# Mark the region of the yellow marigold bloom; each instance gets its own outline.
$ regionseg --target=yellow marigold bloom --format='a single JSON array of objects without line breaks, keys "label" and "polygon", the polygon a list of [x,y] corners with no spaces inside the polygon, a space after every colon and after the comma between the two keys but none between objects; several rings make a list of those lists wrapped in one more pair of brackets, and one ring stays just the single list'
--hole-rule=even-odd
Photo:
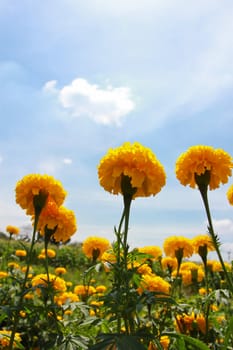
[{"label": "yellow marigold bloom", "polygon": [[205,334],[206,332],[206,325],[205,318],[203,314],[194,314],[194,312],[192,312],[192,313],[188,315],[189,314],[178,315],[176,318],[176,322],[177,330],[182,333],[184,334],[188,334],[191,332],[190,331],[198,329],[201,333]]},{"label": "yellow marigold bloom", "polygon": [[5,271],[0,271],[0,280],[2,278],[6,278],[8,275],[9,274]]},{"label": "yellow marigold bloom", "polygon": [[58,295],[55,295],[54,297],[54,301],[60,306],[68,302],[70,303],[71,302],[78,302],[79,300],[79,299],[78,295],[72,292],[63,292]]},{"label": "yellow marigold bloom", "polygon": [[15,235],[19,234],[20,230],[18,227],[10,225],[9,224],[6,228],[6,231],[11,235]]},{"label": "yellow marigold bloom", "polygon": [[230,204],[233,205],[233,185],[231,185],[228,190],[227,193],[227,198]]},{"label": "yellow marigold bloom", "polygon": [[141,264],[137,262],[134,262],[133,265],[134,269],[136,266],[137,268],[138,266],[137,271],[140,275],[147,275],[152,274],[152,270],[150,266],[149,265],[145,263]]},{"label": "yellow marigold bloom", "polygon": [[177,269],[177,259],[175,258],[169,257],[169,256],[167,257],[163,257],[161,260],[161,262],[163,270],[169,269],[167,270],[172,271],[173,271]]},{"label": "yellow marigold bloom", "polygon": [[[8,347],[10,343],[11,331],[5,330],[0,330],[0,347],[1,349],[8,348]],[[20,344],[21,340],[22,340],[20,335],[21,334],[16,332],[15,334],[13,346],[14,349],[19,349],[18,344]]]},{"label": "yellow marigold bloom", "polygon": [[[207,264],[209,266],[213,265],[212,266],[212,271],[217,272],[219,272],[223,270],[221,263],[218,261],[208,261]],[[227,270],[230,271],[231,269],[231,264],[230,264],[226,262],[224,262],[224,264]]]},{"label": "yellow marigold bloom", "polygon": [[214,251],[215,249],[211,240],[210,236],[206,234],[202,234],[204,235],[199,235],[193,238],[192,241],[194,249],[194,253],[201,255],[203,249],[207,248],[207,252],[210,251]]},{"label": "yellow marigold bloom", "polygon": [[170,290],[170,286],[171,287],[169,283],[159,276],[154,275],[150,274],[151,275],[144,275],[142,279],[140,287],[139,286],[138,291],[140,294],[144,291],[142,290],[147,290],[153,292],[160,292],[165,294],[169,294]]},{"label": "yellow marigold bloom", "polygon": [[74,293],[81,296],[88,296],[93,294],[97,291],[96,290],[93,286],[77,285],[74,288]]},{"label": "yellow marigold bloom", "polygon": [[89,237],[83,241],[82,250],[84,253],[88,258],[92,258],[93,260],[100,259],[104,252],[107,251],[110,247],[110,243],[108,239],[94,236],[91,236]]},{"label": "yellow marigold bloom", "polygon": [[66,193],[61,183],[53,177],[48,175],[34,174],[30,174],[23,177],[16,185],[16,203],[20,205],[22,209],[25,209],[28,215],[34,215],[35,211],[33,201],[34,201],[34,197],[39,195],[42,193],[47,197],[51,197],[55,201],[58,206],[62,205],[66,196]]},{"label": "yellow marigold bloom", "polygon": [[164,251],[166,255],[174,258],[179,250],[181,250],[183,255],[181,256],[186,257],[191,257],[193,253],[193,247],[192,242],[190,239],[180,236],[172,236],[165,239],[163,247]]},{"label": "yellow marigold bloom", "polygon": [[232,169],[233,165],[232,158],[228,153],[221,149],[215,149],[211,146],[197,145],[189,148],[186,152],[181,154],[176,163],[176,176],[182,185],[188,185],[193,188],[197,187],[196,186],[195,175],[203,175],[206,171],[210,171],[210,178],[209,185],[210,191],[219,187],[220,183],[224,184],[228,182],[228,177],[230,177],[232,173]]},{"label": "yellow marigold bloom", "polygon": [[162,251],[160,247],[158,246],[146,246],[144,247],[139,247],[138,250],[141,254],[142,253],[148,254],[152,256],[151,258],[152,260],[156,260],[160,258],[162,255]]},{"label": "yellow marigold bloom", "polygon": [[103,285],[98,285],[100,286],[96,286],[96,292],[99,293],[105,293],[107,289],[107,287]]},{"label": "yellow marigold bloom", "polygon": [[[170,342],[170,338],[169,340],[168,336],[161,336],[159,340],[164,350],[168,350]],[[157,346],[151,341],[149,344],[148,349],[149,350],[158,350]]]},{"label": "yellow marigold bloom", "polygon": [[21,249],[15,251],[15,255],[19,257],[25,257],[27,254],[26,250],[19,250]]},{"label": "yellow marigold bloom", "polygon": [[67,273],[67,272],[66,268],[62,267],[58,267],[56,268],[55,269],[55,274],[57,275],[61,275]]},{"label": "yellow marigold bloom", "polygon": [[[198,290],[199,294],[203,296],[207,295],[207,291],[206,288],[203,287]],[[208,289],[210,293],[212,290],[211,288]]]},{"label": "yellow marigold bloom", "polygon": [[[55,251],[52,249],[47,249],[47,256],[50,258],[54,258],[56,255],[56,251]],[[40,254],[38,257],[39,259],[39,256],[42,258],[45,258],[45,249],[42,249]]]},{"label": "yellow marigold bloom", "polygon": [[183,281],[184,285],[189,285],[193,283],[200,282],[204,279],[204,272],[201,266],[191,262],[184,262],[186,263],[182,263],[180,269],[180,274],[182,278],[182,283]]},{"label": "yellow marigold bloom", "polygon": [[52,237],[58,242],[67,242],[70,238],[77,230],[76,220],[74,212],[62,206],[59,208],[53,200],[49,200],[46,206],[41,213],[38,224],[38,229],[43,237],[47,229],[50,230],[54,230]]},{"label": "yellow marigold bloom", "polygon": [[8,265],[9,268],[12,269],[19,269],[20,267],[20,265],[18,263],[14,262],[9,262]]},{"label": "yellow marigold bloom", "polygon": [[24,296],[24,299],[28,300],[32,300],[34,298],[34,294],[30,292],[28,294],[27,292]]},{"label": "yellow marigold bloom", "polygon": [[[66,285],[65,281],[61,278],[52,274],[49,274],[49,281],[55,291],[59,291],[63,292],[66,291]],[[40,274],[33,277],[32,282],[32,286],[35,287],[47,287],[48,285],[48,278],[47,274]],[[39,292],[39,290],[36,291]]]},{"label": "yellow marigold bloom", "polygon": [[114,194],[122,193],[121,186],[121,180],[123,175],[130,178],[132,187],[137,189],[133,197],[145,197],[157,194],[165,184],[166,178],[165,172],[163,167],[154,154],[149,148],[147,148],[136,142],[132,144],[129,141],[117,148],[110,149],[106,155],[102,158],[98,167],[98,175],[101,186],[107,191]]}]

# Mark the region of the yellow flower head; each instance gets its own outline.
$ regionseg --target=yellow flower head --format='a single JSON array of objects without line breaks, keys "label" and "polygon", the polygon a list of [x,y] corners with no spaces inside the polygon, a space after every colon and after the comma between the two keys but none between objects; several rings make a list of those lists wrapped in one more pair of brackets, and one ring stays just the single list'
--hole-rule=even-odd
[{"label": "yellow flower head", "polygon": [[47,229],[54,230],[52,237],[58,242],[67,242],[70,238],[77,230],[76,220],[74,212],[62,206],[58,207],[54,201],[50,199],[47,204],[45,208],[43,209],[39,218],[38,227],[38,231],[39,229],[41,235],[44,236]]},{"label": "yellow flower head", "polygon": [[80,285],[76,285],[74,288],[74,293],[80,296],[88,296],[93,294],[96,293],[96,289],[92,286],[88,285],[90,286]]},{"label": "yellow flower head", "polygon": [[164,168],[150,149],[143,146],[139,143],[136,142],[132,144],[130,142],[126,142],[121,146],[115,149],[110,149],[106,155],[102,158],[98,167],[98,173],[100,184],[105,190],[111,193],[116,194],[122,193],[121,184],[122,177],[123,175],[130,178],[131,186],[137,190],[133,197],[146,197],[152,195],[156,195],[161,189],[165,185],[166,179]]},{"label": "yellow flower head", "polygon": [[[49,274],[49,281],[55,291],[59,291],[63,292],[66,291],[66,285],[65,280],[52,274]],[[40,274],[33,277],[32,282],[32,286],[35,287],[44,287],[44,288],[48,287],[48,278],[47,274]]]},{"label": "yellow flower head", "polygon": [[228,190],[227,193],[227,198],[230,204],[233,205],[233,185],[231,185]]},{"label": "yellow flower head", "polygon": [[83,241],[82,249],[85,255],[89,258],[93,258],[94,260],[98,259],[102,259],[101,258],[104,252],[108,250],[110,247],[110,242],[105,238],[93,236],[91,236],[86,239],[86,240]]},{"label": "yellow flower head", "polygon": [[[11,331],[5,330],[0,330],[0,347],[1,349],[8,348],[9,344],[10,346]],[[18,345],[21,341],[20,333],[15,333],[15,336],[13,346],[14,349],[18,349],[19,348]]]},{"label": "yellow flower head", "polygon": [[158,276],[151,274],[149,275],[143,275],[143,279],[142,279],[140,287],[138,288],[138,292],[141,294],[143,290],[147,290],[153,292],[158,292],[166,294],[169,294],[170,290],[170,286],[171,287],[169,283],[159,276]]},{"label": "yellow flower head", "polygon": [[233,165],[232,158],[228,153],[221,149],[215,149],[211,146],[197,145],[198,146],[193,146],[188,149],[187,152],[181,154],[176,163],[176,176],[180,183],[185,186],[188,185],[193,188],[196,186],[195,175],[203,175],[206,171],[210,172],[209,188],[211,190],[215,189],[219,187],[220,183],[224,184],[228,182],[228,177],[230,177],[232,173],[232,169]]},{"label": "yellow flower head", "polygon": [[18,235],[20,231],[20,229],[18,227],[10,225],[9,224],[6,228],[6,231],[11,235]]},{"label": "yellow flower head", "polygon": [[55,274],[57,275],[61,275],[67,273],[67,272],[66,268],[62,267],[58,267],[56,268],[55,269]]},{"label": "yellow flower head", "polygon": [[46,197],[51,197],[56,203],[59,206],[63,204],[66,194],[65,190],[63,189],[62,184],[51,176],[47,175],[35,174],[30,174],[23,177],[17,184],[15,189],[16,195],[16,203],[20,205],[22,209],[25,209],[28,215],[35,215],[34,200],[35,196],[38,196],[42,194]]},{"label": "yellow flower head", "polygon": [[61,306],[62,305],[66,303],[74,302],[78,302],[79,301],[79,297],[75,293],[71,292],[63,292],[58,295],[56,295],[54,296],[54,300],[57,304]]},{"label": "yellow flower head", "polygon": [[194,253],[196,253],[201,255],[200,253],[203,248],[206,248],[207,251],[213,251],[215,250],[210,237],[209,235],[199,235],[192,239],[192,241],[194,249]]},{"label": "yellow flower head", "polygon": [[27,254],[26,250],[23,250],[19,249],[15,251],[15,255],[19,257],[25,257]]},{"label": "yellow flower head", "polygon": [[193,247],[192,242],[190,239],[180,236],[172,236],[165,239],[163,247],[166,255],[174,258],[179,250],[182,251],[182,257],[191,257],[193,253]]},{"label": "yellow flower head", "polygon": [[156,260],[160,258],[162,255],[162,251],[160,247],[158,246],[146,246],[144,247],[139,247],[138,250],[141,254],[142,253],[148,254],[152,256],[151,258],[152,260]]},{"label": "yellow flower head", "polygon": [[164,270],[168,269],[170,271],[176,270],[177,268],[177,259],[173,258],[169,256],[165,257],[163,257],[161,261],[162,267]]},{"label": "yellow flower head", "polygon": [[5,271],[0,271],[0,280],[2,278],[6,278],[8,275],[9,274]]},{"label": "yellow flower head", "polygon": [[193,283],[201,282],[204,278],[204,272],[201,266],[195,263],[191,262],[185,262],[181,264],[180,270],[180,274],[182,278],[182,281],[184,285],[190,285]]}]

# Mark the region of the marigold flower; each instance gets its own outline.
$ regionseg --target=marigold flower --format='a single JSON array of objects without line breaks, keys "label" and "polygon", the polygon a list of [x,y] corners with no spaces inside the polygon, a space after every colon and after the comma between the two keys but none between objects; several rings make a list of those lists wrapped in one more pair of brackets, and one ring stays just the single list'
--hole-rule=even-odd
[{"label": "marigold flower", "polygon": [[92,258],[93,260],[100,259],[104,252],[108,250],[110,247],[110,243],[108,239],[100,237],[95,236],[91,236],[89,237],[83,241],[82,250],[84,253],[88,258]]},{"label": "marigold flower", "polygon": [[[56,252],[52,249],[47,249],[47,256],[50,258],[54,258],[56,256]],[[45,258],[45,249],[42,249],[40,254],[39,254],[38,258],[43,259]]]},{"label": "marigold flower", "polygon": [[138,197],[146,197],[152,195],[156,195],[161,189],[165,185],[166,179],[164,168],[150,149],[143,146],[139,143],[136,142],[132,144],[129,141],[117,148],[110,149],[106,155],[102,158],[98,167],[98,175],[101,186],[107,191],[114,194],[122,193],[121,184],[122,176],[130,177],[131,186],[136,189],[136,193],[134,193],[133,198]]},{"label": "marigold flower", "polygon": [[15,251],[15,255],[19,257],[25,257],[27,254],[26,250],[19,250],[21,249]]},{"label": "marigold flower", "polygon": [[97,291],[96,290],[93,286],[77,285],[74,288],[74,293],[80,296],[84,296],[85,297],[93,294]]},{"label": "marigold flower", "polygon": [[166,238],[164,242],[163,248],[166,255],[174,258],[175,257],[177,258],[176,254],[180,249],[182,252],[182,257],[191,257],[193,253],[193,248],[192,241],[189,239],[182,236],[173,236]]},{"label": "marigold flower", "polygon": [[6,231],[11,235],[18,235],[20,231],[20,229],[18,227],[10,225],[9,224],[6,228]]},{"label": "marigold flower", "polygon": [[156,260],[160,258],[161,258],[162,254],[162,251],[160,247],[158,246],[147,246],[143,247],[139,247],[138,250],[141,254],[142,253],[148,254],[152,256],[151,258],[152,260]]},{"label": "marigold flower", "polygon": [[[0,330],[0,347],[1,349],[8,348],[9,344],[10,346],[11,331],[5,330]],[[20,335],[21,334],[16,332],[15,335],[13,345],[14,349],[18,348],[18,345],[22,340]]]},{"label": "marigold flower", "polygon": [[195,175],[204,175],[208,170],[210,173],[209,187],[211,191],[219,187],[220,183],[224,184],[228,182],[228,177],[230,177],[232,173],[232,169],[233,165],[232,158],[228,153],[221,149],[215,149],[211,146],[197,145],[189,148],[186,152],[181,154],[176,163],[176,176],[180,183],[185,186],[188,185],[193,188],[197,187],[196,186]]},{"label": "marigold flower", "polygon": [[[162,345],[163,349],[164,350],[168,350],[170,342],[170,340],[168,336],[161,336],[159,340],[161,345]],[[158,350],[157,346],[151,341],[149,344],[148,349],[149,350]]]},{"label": "marigold flower", "polygon": [[158,292],[166,294],[169,294],[170,290],[170,286],[171,287],[169,283],[159,276],[154,275],[150,274],[151,275],[143,275],[143,276],[140,287],[138,289],[139,294],[140,294],[144,291],[142,290],[147,290],[153,292]]},{"label": "marigold flower", "polygon": [[9,274],[5,271],[0,271],[0,280],[2,278],[6,278],[8,275]]},{"label": "marigold flower", "polygon": [[98,285],[100,286],[96,286],[96,292],[99,293],[105,293],[107,289],[107,287],[103,285]]},{"label": "marigold flower", "polygon": [[50,230],[55,232],[52,232],[52,237],[58,242],[67,242],[70,238],[77,230],[76,220],[74,212],[62,206],[58,207],[54,201],[50,199],[45,207],[41,213],[38,223],[38,229],[43,237],[49,229]]},{"label": "marigold flower", "polygon": [[174,258],[167,256],[168,257],[163,257],[161,260],[162,267],[165,271],[167,269],[171,272],[177,269],[177,260],[178,259]]},{"label": "marigold flower", "polygon": [[182,278],[182,283],[183,281],[184,285],[189,285],[193,283],[200,282],[204,279],[204,272],[201,266],[196,264],[192,262],[185,262],[181,264],[180,269],[180,274]]},{"label": "marigold flower", "polygon": [[11,269],[20,269],[20,265],[18,263],[14,262],[10,262],[6,265]]},{"label": "marigold flower", "polygon": [[68,302],[70,303],[71,302],[78,302],[79,300],[79,299],[78,295],[72,292],[63,292],[58,295],[56,295],[54,296],[54,300],[59,306],[63,305]]},{"label": "marigold flower", "polygon": [[[49,274],[49,284],[50,282],[52,286],[55,291],[62,291],[62,292],[66,291],[66,282],[61,278],[55,275],[51,274]],[[48,287],[48,278],[47,274],[40,274],[33,277],[32,282],[32,286],[35,287]],[[37,291],[38,292],[39,292],[38,288]]]},{"label": "marigold flower", "polygon": [[227,198],[230,204],[233,205],[233,185],[231,185],[228,190],[227,193]]},{"label": "marigold flower", "polygon": [[199,235],[193,238],[192,241],[194,249],[194,253],[196,253],[200,255],[202,254],[202,250],[206,247],[207,252],[210,251],[214,251],[215,249],[211,240],[210,236],[206,234],[207,235]]},{"label": "marigold flower", "polygon": [[47,199],[48,196],[52,198],[58,206],[62,205],[64,201],[66,194],[61,183],[53,177],[48,175],[34,174],[30,174],[23,177],[16,185],[15,191],[16,193],[16,203],[20,205],[22,209],[25,209],[28,215],[35,215],[34,200],[35,196],[37,196],[43,193]]},{"label": "marigold flower", "polygon": [[61,275],[67,273],[67,272],[66,268],[62,267],[58,267],[56,268],[55,269],[55,274],[57,275]]},{"label": "marigold flower", "polygon": [[189,333],[193,330],[197,330],[204,334],[206,333],[206,323],[205,318],[203,314],[194,314],[194,312],[192,312],[192,313],[188,315],[189,314],[178,315],[176,318],[176,322],[177,330],[182,333],[185,334],[191,334]]}]

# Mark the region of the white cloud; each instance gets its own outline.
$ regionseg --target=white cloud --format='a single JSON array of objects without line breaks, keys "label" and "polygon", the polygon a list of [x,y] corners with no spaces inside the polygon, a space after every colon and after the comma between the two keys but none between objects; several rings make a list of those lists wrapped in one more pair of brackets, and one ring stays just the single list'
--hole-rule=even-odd
[{"label": "white cloud", "polygon": [[90,84],[86,79],[76,78],[69,84],[60,89],[56,88],[57,81],[53,80],[46,82],[43,88],[44,91],[50,93],[57,93],[58,100],[62,107],[70,112],[71,116],[75,118],[78,117],[87,117],[97,123],[107,125],[116,124],[114,125],[120,126],[124,117],[129,113],[134,110],[135,106],[131,96],[131,90],[127,87],[117,87],[115,88],[109,85],[105,88],[101,88],[95,84]]},{"label": "white cloud", "polygon": [[67,165],[72,164],[72,159],[68,158],[64,158],[63,161],[64,164],[69,164]]}]

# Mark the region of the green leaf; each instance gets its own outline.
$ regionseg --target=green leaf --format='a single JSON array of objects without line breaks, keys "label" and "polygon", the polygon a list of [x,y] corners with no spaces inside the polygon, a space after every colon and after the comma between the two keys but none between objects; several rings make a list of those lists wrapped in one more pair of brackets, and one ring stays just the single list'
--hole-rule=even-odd
[{"label": "green leaf", "polygon": [[227,327],[224,339],[223,350],[227,350],[229,343],[230,338],[232,337],[233,331],[233,318],[232,316],[228,324],[228,327]]}]

